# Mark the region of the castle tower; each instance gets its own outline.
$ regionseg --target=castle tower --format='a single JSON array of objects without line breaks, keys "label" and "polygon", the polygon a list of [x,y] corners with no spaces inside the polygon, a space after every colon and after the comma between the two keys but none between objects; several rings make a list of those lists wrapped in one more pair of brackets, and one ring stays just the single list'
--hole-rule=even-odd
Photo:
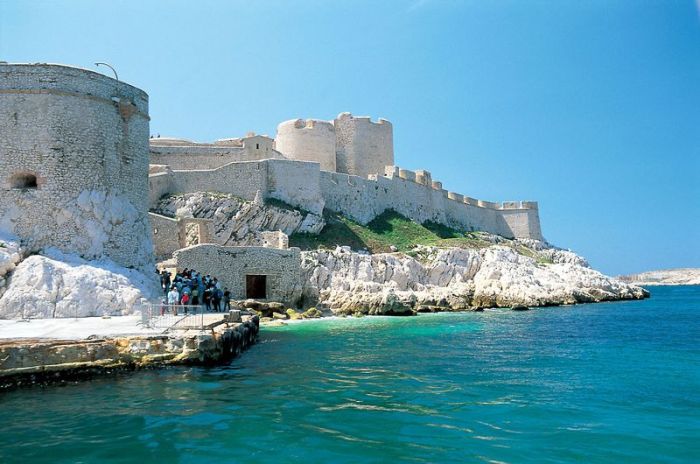
[{"label": "castle tower", "polygon": [[330,122],[312,119],[297,119],[283,122],[278,125],[274,148],[290,159],[318,162],[321,170],[336,172],[336,137],[334,125]]},{"label": "castle tower", "polygon": [[18,236],[30,251],[53,247],[88,258],[107,257],[121,265],[145,269],[153,263],[150,228],[148,224],[148,148],[149,132],[148,95],[140,89],[92,71],[60,65],[38,64],[0,64],[0,231]]},{"label": "castle tower", "polygon": [[360,176],[364,178],[371,174],[380,174],[384,172],[384,168],[394,164],[393,141],[393,128],[391,122],[381,118],[377,123],[371,121],[369,117],[354,117],[349,113],[341,113],[334,121],[336,137],[336,166],[338,172]]}]

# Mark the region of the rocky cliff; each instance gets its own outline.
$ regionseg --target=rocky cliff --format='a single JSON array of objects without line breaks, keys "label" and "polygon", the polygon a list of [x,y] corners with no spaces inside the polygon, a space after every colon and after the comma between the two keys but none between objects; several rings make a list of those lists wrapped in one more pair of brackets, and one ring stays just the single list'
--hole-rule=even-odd
[{"label": "rocky cliff", "polygon": [[399,253],[369,255],[353,252],[347,247],[340,247],[332,251],[310,251],[302,253],[304,296],[307,303],[315,303],[329,308],[337,314],[409,314],[415,312],[478,309],[492,307],[543,306],[643,298],[649,296],[646,290],[606,276],[590,268],[582,258],[569,251],[561,250],[537,241],[507,241],[508,245],[498,244],[479,249],[417,247],[411,256]]},{"label": "rocky cliff", "polygon": [[236,246],[257,245],[260,241],[259,236],[262,231],[280,231],[287,235],[298,233],[318,234],[323,228],[325,223],[322,217],[312,213],[296,210],[276,200],[268,200],[267,205],[260,197],[253,202],[244,200],[231,195],[206,192],[198,192],[167,197],[161,200],[153,212],[170,217],[188,217],[212,219],[211,232],[215,243],[226,246]]}]

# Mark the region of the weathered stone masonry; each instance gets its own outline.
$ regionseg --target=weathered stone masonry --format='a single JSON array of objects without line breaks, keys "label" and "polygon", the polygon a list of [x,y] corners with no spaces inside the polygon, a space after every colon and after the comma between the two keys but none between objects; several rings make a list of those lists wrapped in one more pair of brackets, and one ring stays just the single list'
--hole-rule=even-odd
[{"label": "weathered stone masonry", "polygon": [[37,64],[0,64],[0,229],[19,236],[30,251],[53,247],[88,258],[108,257],[121,265],[144,268],[152,263],[152,246],[148,220],[148,142],[149,134],[148,95],[141,90],[92,71],[59,65]]}]

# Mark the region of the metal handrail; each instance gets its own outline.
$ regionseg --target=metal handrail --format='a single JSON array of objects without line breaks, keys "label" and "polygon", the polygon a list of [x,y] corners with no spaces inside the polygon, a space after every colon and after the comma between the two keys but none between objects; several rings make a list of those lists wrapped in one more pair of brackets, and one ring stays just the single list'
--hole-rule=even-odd
[{"label": "metal handrail", "polygon": [[154,329],[163,329],[166,331],[176,329],[193,329],[204,330],[204,314],[207,313],[204,305],[173,305],[158,303],[147,303],[140,306],[143,326]]}]

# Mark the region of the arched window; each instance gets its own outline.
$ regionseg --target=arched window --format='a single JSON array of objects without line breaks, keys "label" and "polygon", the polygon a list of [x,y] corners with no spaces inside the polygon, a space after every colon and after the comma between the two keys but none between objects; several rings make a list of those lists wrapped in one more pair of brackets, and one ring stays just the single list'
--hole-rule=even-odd
[{"label": "arched window", "polygon": [[37,182],[37,178],[35,174],[29,173],[17,173],[12,175],[10,179],[10,187],[13,189],[35,189],[38,187]]}]

